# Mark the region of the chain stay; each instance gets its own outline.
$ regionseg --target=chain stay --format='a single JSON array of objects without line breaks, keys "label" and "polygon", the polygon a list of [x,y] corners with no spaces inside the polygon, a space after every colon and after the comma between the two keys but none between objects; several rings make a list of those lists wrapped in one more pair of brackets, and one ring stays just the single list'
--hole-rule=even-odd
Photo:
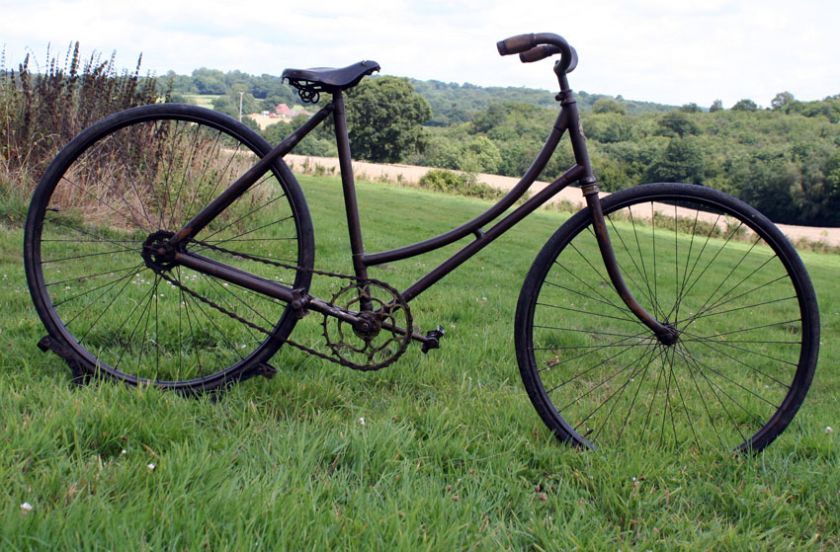
[{"label": "chain stay", "polygon": [[[298,266],[230,250],[205,242],[193,239],[191,242],[224,254],[280,268],[303,271],[323,276],[353,281],[355,285],[371,284],[383,287],[391,292],[403,305],[408,313],[408,306],[395,289],[384,282],[370,278],[365,280],[350,275]],[[172,285],[182,290],[199,301],[252,329],[271,337],[273,332],[242,317],[226,308],[199,294],[184,284],[163,273],[159,273],[160,277]],[[347,367],[358,370],[365,370],[357,365],[342,358],[338,355],[332,355],[323,353],[286,337],[284,343],[313,356]],[[409,338],[390,362],[382,364],[376,368],[383,368],[390,364],[403,354],[410,340]],[[334,308],[353,314],[337,306],[333,304]],[[405,331],[410,335],[411,327]],[[409,324],[411,318],[409,313]]]}]

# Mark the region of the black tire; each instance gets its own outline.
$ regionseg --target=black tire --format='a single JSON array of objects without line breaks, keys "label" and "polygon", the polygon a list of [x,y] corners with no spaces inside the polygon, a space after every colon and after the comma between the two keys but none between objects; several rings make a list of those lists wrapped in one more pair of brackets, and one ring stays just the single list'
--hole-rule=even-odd
[{"label": "black tire", "polygon": [[[143,244],[152,234],[175,232],[271,148],[258,134],[228,116],[194,106],[160,103],[127,110],[101,120],[72,140],[49,166],[34,193],[26,222],[24,256],[28,284],[35,307],[51,338],[51,348],[84,373],[102,375],[134,385],[151,385],[188,392],[208,390],[252,376],[284,342],[298,320],[288,305],[177,265],[158,274],[142,259]],[[188,243],[186,248],[246,271],[301,289],[308,289],[315,256],[311,218],[298,183],[284,163],[278,160],[267,174]],[[283,268],[208,248],[208,244],[256,257],[287,264],[290,268]]]},{"label": "black tire", "polygon": [[518,302],[515,325],[516,351],[523,383],[540,417],[559,439],[583,448],[640,446],[715,446],[742,451],[763,449],[785,429],[801,405],[813,377],[819,346],[818,306],[807,272],[792,246],[774,224],[750,206],[721,192],[699,186],[679,184],[649,184],[614,193],[602,200],[608,231],[624,278],[636,299],[662,322],[671,323],[681,334],[673,346],[664,345],[630,312],[611,285],[599,253],[588,209],[580,212],[565,223],[544,246],[527,275]]}]

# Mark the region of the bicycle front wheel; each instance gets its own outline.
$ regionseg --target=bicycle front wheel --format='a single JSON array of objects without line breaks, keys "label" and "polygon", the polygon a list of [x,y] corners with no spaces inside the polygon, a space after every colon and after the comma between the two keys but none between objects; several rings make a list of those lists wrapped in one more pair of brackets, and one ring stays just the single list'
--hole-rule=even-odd
[{"label": "bicycle front wheel", "polygon": [[519,366],[527,392],[543,421],[561,439],[585,448],[647,444],[666,447],[713,446],[742,451],[763,449],[785,429],[801,405],[813,376],[818,353],[819,327],[817,304],[809,276],[794,249],[774,224],[743,202],[715,190],[684,184],[649,184],[615,193],[602,200],[607,227],[622,274],[635,298],[661,322],[672,325],[679,334],[675,344],[663,344],[627,308],[611,284],[602,262],[588,209],[577,213],[556,232],[536,258],[520,294],[516,317],[516,343]]},{"label": "bicycle front wheel", "polygon": [[[132,384],[149,384],[186,391],[207,390],[253,375],[282,344],[298,319],[287,304],[187,268],[148,258],[149,245],[166,240],[270,150],[269,144],[252,130],[224,115],[191,105],[161,104],[132,109],[109,116],[77,136],[51,164],[34,193],[26,225],[24,257],[29,288],[37,310],[54,343],[52,348],[85,372],[103,375]],[[299,185],[283,162],[278,160],[262,178],[183,247],[255,275],[301,289],[308,288],[315,255],[311,222]]]}]

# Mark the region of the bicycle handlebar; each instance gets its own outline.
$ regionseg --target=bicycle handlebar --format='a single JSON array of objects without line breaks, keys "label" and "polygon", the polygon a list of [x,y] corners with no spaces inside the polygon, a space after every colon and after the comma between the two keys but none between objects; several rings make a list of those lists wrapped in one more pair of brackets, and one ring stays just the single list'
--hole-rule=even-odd
[{"label": "bicycle handlebar", "polygon": [[544,44],[542,45],[536,46],[519,54],[520,60],[524,63],[535,62],[550,56],[562,52],[558,47],[553,45]]},{"label": "bicycle handlebar", "polygon": [[560,72],[570,72],[577,66],[577,56],[576,52],[563,37],[552,33],[531,33],[513,36],[497,42],[497,48],[501,56],[519,53],[520,60],[524,63],[537,61],[558,53],[562,54],[561,59],[558,63]]}]

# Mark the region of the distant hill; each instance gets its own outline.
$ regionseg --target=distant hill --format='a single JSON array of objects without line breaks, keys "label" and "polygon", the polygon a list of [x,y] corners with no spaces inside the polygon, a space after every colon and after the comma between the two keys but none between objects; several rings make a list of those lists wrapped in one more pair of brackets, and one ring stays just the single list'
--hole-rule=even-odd
[{"label": "distant hill", "polygon": [[[477,113],[484,110],[493,103],[520,103],[542,107],[550,107],[556,105],[553,92],[546,90],[517,87],[483,87],[467,83],[461,84],[430,80],[423,81],[414,79],[409,79],[416,91],[426,98],[432,107],[433,118],[428,124],[434,126],[445,126],[470,120]],[[673,111],[679,107],[642,101],[626,100],[620,96],[616,97],[599,94],[592,94],[582,91],[575,91],[579,106],[585,111],[590,109],[597,100],[605,98],[614,100],[621,104],[627,114],[635,114]]]},{"label": "distant hill", "polygon": [[[184,97],[211,96],[215,107],[224,111],[238,111],[239,91],[245,92],[245,101],[251,110],[270,110],[280,103],[294,104],[300,101],[293,89],[282,82],[279,76],[269,75],[252,75],[238,71],[225,72],[206,68],[193,70],[192,75],[178,75],[171,71],[167,77],[172,79],[174,92]],[[466,83],[461,84],[438,81],[409,79],[416,91],[426,98],[432,107],[433,117],[427,124],[431,126],[447,126],[471,120],[477,113],[484,111],[492,104],[517,103],[542,107],[552,107],[556,105],[553,91],[518,87],[484,87]],[[673,111],[678,107],[597,94],[576,91],[578,105],[587,112],[598,99],[608,99],[619,103],[625,113],[629,115]]]}]

